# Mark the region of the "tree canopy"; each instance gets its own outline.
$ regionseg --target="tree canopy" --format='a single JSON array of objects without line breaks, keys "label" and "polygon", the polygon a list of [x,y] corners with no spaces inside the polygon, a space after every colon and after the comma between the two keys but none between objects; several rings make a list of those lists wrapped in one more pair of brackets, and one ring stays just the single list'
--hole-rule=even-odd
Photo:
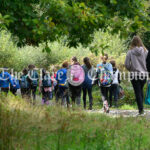
[{"label": "tree canopy", "polygon": [[0,28],[7,28],[16,38],[18,42],[18,46],[29,45],[37,45],[44,42],[55,41],[62,37],[65,37],[67,44],[72,47],[76,47],[80,43],[85,46],[86,46],[92,41],[93,37],[93,33],[97,30],[102,29],[106,29],[108,26],[112,28],[112,33],[116,32],[121,31],[121,35],[125,36],[130,32],[136,32],[140,28],[149,28],[150,26],[148,15],[146,12],[148,7],[148,2],[145,0],[89,0],[6,0],[0,0]]}]

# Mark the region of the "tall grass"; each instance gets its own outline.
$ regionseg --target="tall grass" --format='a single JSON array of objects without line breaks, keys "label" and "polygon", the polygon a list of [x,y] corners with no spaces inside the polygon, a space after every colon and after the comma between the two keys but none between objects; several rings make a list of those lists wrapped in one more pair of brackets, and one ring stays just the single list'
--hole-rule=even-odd
[{"label": "tall grass", "polygon": [[32,106],[20,98],[16,98],[12,96],[4,97],[6,96],[1,96],[0,101],[0,150],[106,150],[104,149],[111,150],[146,150],[150,149],[150,145],[149,141],[150,135],[150,122],[145,118],[113,118],[100,114],[88,114],[84,111],[78,109],[74,111],[63,108],[59,106]]}]

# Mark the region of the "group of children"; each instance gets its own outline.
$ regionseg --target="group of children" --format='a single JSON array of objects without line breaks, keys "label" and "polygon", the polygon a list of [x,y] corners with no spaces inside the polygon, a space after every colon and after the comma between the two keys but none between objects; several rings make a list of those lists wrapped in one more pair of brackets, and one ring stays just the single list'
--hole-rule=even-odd
[{"label": "group of children", "polygon": [[[72,57],[70,66],[67,61],[63,63],[61,69],[54,71],[52,75],[47,71],[43,69],[40,76],[34,65],[29,65],[28,68],[23,69],[22,74],[19,79],[14,76],[12,72],[9,74],[6,67],[1,73],[0,76],[0,84],[1,92],[8,93],[9,89],[14,95],[17,95],[17,90],[20,89],[22,97],[25,98],[34,104],[36,99],[37,88],[39,88],[39,92],[42,93],[42,104],[49,104],[49,99],[50,101],[53,97],[54,94],[57,102],[61,99],[61,103],[63,106],[66,102],[68,108],[70,105],[70,98],[72,101],[72,106],[76,103],[79,107],[81,100],[81,93],[83,90],[83,102],[85,110],[86,108],[86,98],[87,92],[89,97],[89,108],[91,111],[93,103],[92,88],[94,84],[98,84],[100,87],[103,102],[104,102],[106,112],[109,112],[108,101],[109,99],[109,106],[112,107],[112,97],[114,94],[115,106],[117,106],[118,94],[118,84],[120,83],[119,76],[119,70],[116,68],[115,61],[107,62],[108,58],[108,54],[104,54],[101,58],[103,63],[97,65],[97,69],[94,68],[91,63],[89,58],[85,57],[83,60],[84,65],[80,65],[76,57]],[[108,92],[110,92],[110,97],[108,97]]]},{"label": "group of children", "polygon": [[[22,97],[30,100],[33,99],[33,104],[35,104],[36,94],[37,89],[39,86],[39,90],[42,94],[42,104],[49,104],[49,100],[53,99],[53,94],[55,94],[57,104],[60,98],[61,100],[61,104],[64,105],[66,101],[68,108],[70,105],[70,98],[72,101],[72,106],[76,105],[74,104],[80,105],[81,99],[81,93],[83,90],[83,102],[85,110],[86,108],[86,97],[88,92],[89,100],[89,108],[91,111],[93,104],[92,88],[95,84],[99,85],[101,95],[104,107],[104,111],[108,113],[109,109],[112,105],[112,98],[114,95],[114,103],[117,108],[118,94],[118,89],[120,82],[120,75],[119,71],[116,67],[116,62],[112,61],[108,62],[108,55],[104,54],[101,58],[101,63],[97,65],[96,70],[92,65],[89,58],[85,57],[83,60],[83,65],[80,64],[75,56],[71,60],[71,65],[67,61],[63,63],[61,69],[55,71],[52,75],[47,71],[43,69],[39,77],[38,71],[36,70],[34,65],[29,65],[27,69],[24,69],[20,78],[21,79],[17,79],[12,73],[9,74],[6,68],[0,73],[0,86],[1,92],[8,93],[9,89],[15,96],[18,88],[21,90]],[[132,79],[131,82],[132,83],[139,111],[139,115],[144,114],[144,110],[143,106],[144,96],[143,89],[147,79],[147,73],[150,72],[150,55],[144,45],[142,41],[139,36],[134,36],[132,40],[130,45],[130,49],[127,54],[125,64],[125,66],[130,73]]]}]

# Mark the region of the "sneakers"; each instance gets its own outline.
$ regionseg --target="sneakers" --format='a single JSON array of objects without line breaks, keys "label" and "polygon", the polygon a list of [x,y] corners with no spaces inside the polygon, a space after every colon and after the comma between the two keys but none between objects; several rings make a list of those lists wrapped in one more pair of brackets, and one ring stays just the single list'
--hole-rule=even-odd
[{"label": "sneakers", "polygon": [[103,103],[104,112],[107,113],[109,113],[109,108],[107,100],[106,99]]},{"label": "sneakers", "polygon": [[147,114],[143,111],[141,112],[140,112],[135,116],[145,116]]}]

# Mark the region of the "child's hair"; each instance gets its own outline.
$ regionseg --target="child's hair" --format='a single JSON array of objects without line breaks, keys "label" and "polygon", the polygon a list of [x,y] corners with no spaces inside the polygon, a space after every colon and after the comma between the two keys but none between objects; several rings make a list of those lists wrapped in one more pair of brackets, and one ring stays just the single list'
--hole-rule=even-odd
[{"label": "child's hair", "polygon": [[105,58],[108,59],[108,54],[106,53],[105,52],[103,56],[107,57]]},{"label": "child's hair", "polygon": [[145,51],[147,50],[142,41],[140,37],[138,36],[134,36],[132,40],[130,45],[130,49],[132,49],[136,47],[143,47]]},{"label": "child's hair", "polygon": [[62,66],[63,68],[67,68],[68,66],[68,62],[66,61],[64,62],[63,62]]},{"label": "child's hair", "polygon": [[110,62],[112,65],[114,69],[116,66],[116,62],[113,60],[111,60]]},{"label": "child's hair", "polygon": [[27,75],[28,73],[28,71],[25,67],[22,72],[23,72],[24,75]]},{"label": "child's hair", "polygon": [[31,64],[29,65],[28,66],[29,69],[34,69],[35,67],[35,65]]},{"label": "child's hair", "polygon": [[72,61],[77,62],[78,62],[77,59],[76,55],[75,57],[74,55],[72,58]]},{"label": "child's hair", "polygon": [[84,63],[88,69],[91,69],[92,65],[91,66],[90,59],[87,57],[86,56],[83,60]]}]

